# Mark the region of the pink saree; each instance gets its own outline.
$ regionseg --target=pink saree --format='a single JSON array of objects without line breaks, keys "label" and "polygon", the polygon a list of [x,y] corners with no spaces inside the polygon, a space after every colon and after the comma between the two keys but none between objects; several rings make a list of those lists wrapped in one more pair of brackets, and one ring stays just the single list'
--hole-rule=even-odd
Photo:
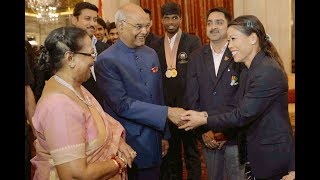
[{"label": "pink saree", "polygon": [[[46,179],[55,180],[59,179],[55,166],[81,158],[86,158],[89,164],[99,161],[104,161],[109,159],[116,154],[119,148],[120,138],[121,137],[125,138],[125,132],[123,126],[117,121],[105,112],[93,96],[83,87],[81,87],[83,93],[91,102],[93,106],[89,108],[90,112],[84,109],[66,94],[60,93],[53,93],[44,98],[37,106],[33,119],[33,123],[37,133],[37,138],[34,143],[36,151],[36,156],[31,159],[31,163],[35,168],[34,180],[42,180]],[[126,174],[117,175],[112,178],[114,180],[120,180],[127,179]],[[54,80],[50,79],[47,83],[52,84]]]}]

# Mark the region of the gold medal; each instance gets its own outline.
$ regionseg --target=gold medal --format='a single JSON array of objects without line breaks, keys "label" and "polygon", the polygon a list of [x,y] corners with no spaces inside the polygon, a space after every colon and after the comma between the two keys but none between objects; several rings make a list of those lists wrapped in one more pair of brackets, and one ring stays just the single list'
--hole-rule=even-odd
[{"label": "gold medal", "polygon": [[171,78],[172,76],[172,71],[169,69],[168,69],[165,74],[165,75],[167,78]]},{"label": "gold medal", "polygon": [[177,76],[177,72],[178,73],[176,69],[172,69],[171,71],[172,73],[171,77],[173,77],[173,78]]}]

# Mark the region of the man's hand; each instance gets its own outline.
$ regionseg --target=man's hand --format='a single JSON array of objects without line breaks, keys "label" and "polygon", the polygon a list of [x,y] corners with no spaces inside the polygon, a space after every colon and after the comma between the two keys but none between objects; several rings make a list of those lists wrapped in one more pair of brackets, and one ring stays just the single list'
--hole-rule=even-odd
[{"label": "man's hand", "polygon": [[191,130],[207,123],[208,114],[205,112],[200,112],[192,110],[189,110],[182,114],[181,120],[186,121],[184,124],[178,127],[180,129],[185,129],[185,131]]},{"label": "man's hand", "polygon": [[185,122],[181,120],[181,115],[187,111],[182,108],[174,107],[168,107],[168,119],[173,123],[178,126],[180,126],[184,124]]},{"label": "man's hand", "polygon": [[219,147],[219,143],[214,139],[214,132],[211,130],[207,132],[202,134],[202,138],[204,143],[206,147],[210,149],[214,149]]},{"label": "man's hand", "polygon": [[168,140],[164,139],[161,140],[162,146],[162,157],[164,157],[168,152],[169,147],[169,143]]}]

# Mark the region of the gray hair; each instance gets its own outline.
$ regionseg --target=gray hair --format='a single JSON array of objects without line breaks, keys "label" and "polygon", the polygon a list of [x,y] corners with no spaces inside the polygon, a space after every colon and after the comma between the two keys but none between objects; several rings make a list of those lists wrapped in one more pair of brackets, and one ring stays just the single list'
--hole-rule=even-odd
[{"label": "gray hair", "polygon": [[126,14],[124,10],[122,9],[118,9],[115,14],[115,23],[117,27],[118,23],[124,20],[126,20]]}]

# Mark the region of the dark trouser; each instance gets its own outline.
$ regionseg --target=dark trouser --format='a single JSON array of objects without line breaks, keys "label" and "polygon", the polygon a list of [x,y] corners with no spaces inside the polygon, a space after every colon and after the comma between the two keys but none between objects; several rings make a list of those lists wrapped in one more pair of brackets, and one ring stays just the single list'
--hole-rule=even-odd
[{"label": "dark trouser", "polygon": [[134,165],[132,168],[128,168],[128,180],[159,180],[160,174],[160,167],[147,168],[143,169],[137,169]]},{"label": "dark trouser", "polygon": [[190,180],[201,180],[201,164],[200,155],[196,138],[192,132],[193,131],[188,131],[182,130],[177,128],[177,126],[170,122],[169,126],[171,134],[171,138],[169,140],[169,146],[168,155],[164,156],[163,161],[161,165],[161,171],[160,180],[182,180],[183,163],[182,162],[182,150],[181,148],[183,144],[184,152],[184,159],[186,166],[188,176],[187,179]]},{"label": "dark trouser", "polygon": [[245,166],[245,170],[246,178],[248,180],[281,180],[283,176],[287,175],[287,172],[282,173],[275,175],[269,176],[271,177],[263,178],[256,178],[252,172],[251,170],[250,163],[247,162]]},{"label": "dark trouser", "polygon": [[30,160],[31,158],[31,154],[30,137],[30,132],[29,128],[30,128],[28,124],[25,124],[25,173],[24,171],[25,180],[30,180],[31,176],[31,164]]}]

